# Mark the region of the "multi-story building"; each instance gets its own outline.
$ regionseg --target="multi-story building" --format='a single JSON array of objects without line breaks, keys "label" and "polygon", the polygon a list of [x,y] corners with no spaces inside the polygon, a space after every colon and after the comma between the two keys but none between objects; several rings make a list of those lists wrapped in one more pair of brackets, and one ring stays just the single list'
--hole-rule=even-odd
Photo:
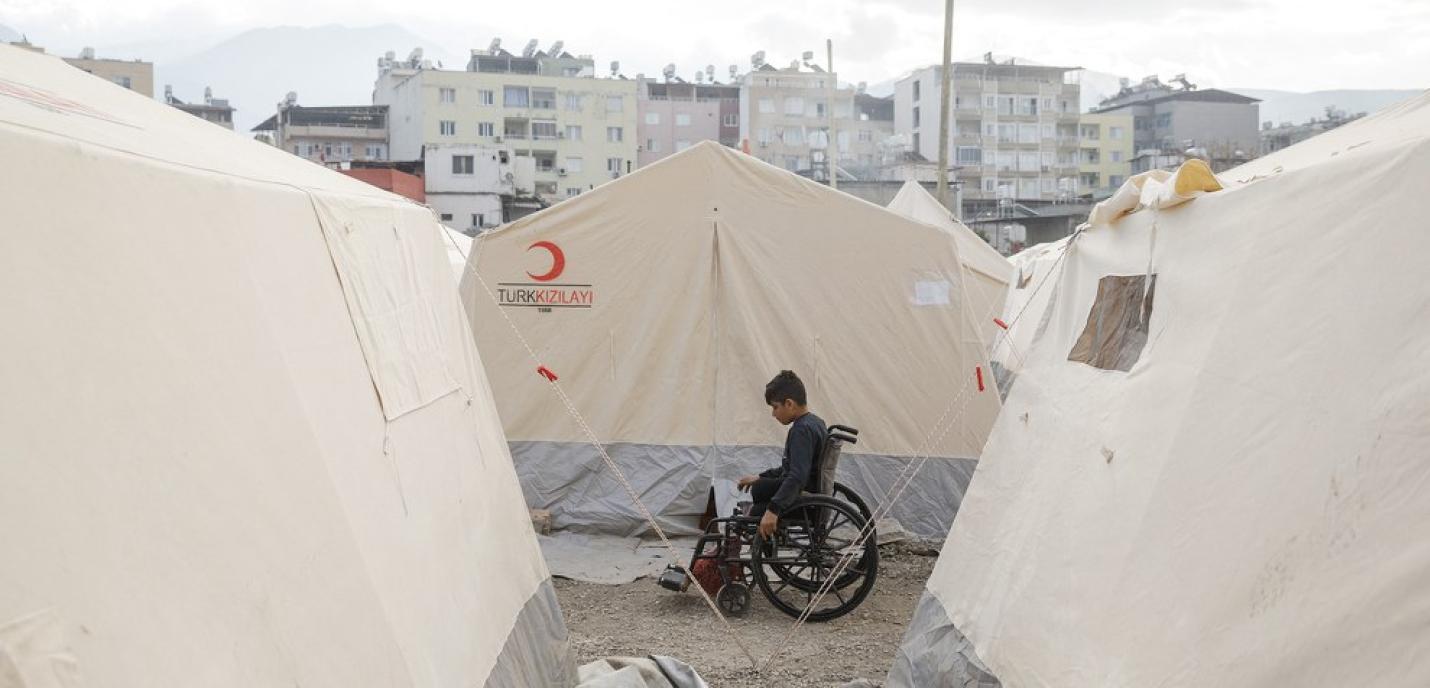
[{"label": "multi-story building", "polygon": [[[1069,83],[1068,75],[1074,68],[1021,64],[1017,60],[995,61],[989,55],[984,62],[957,62],[952,65],[948,150],[948,158],[957,180],[962,182],[966,216],[972,217],[992,207],[1017,203],[1033,204],[1069,200],[1077,195],[1079,143],[1078,132],[1080,88],[1076,83]],[[897,81],[895,89],[895,130],[907,139],[913,152],[927,160],[937,161],[940,120],[945,116],[940,105],[942,66],[921,68]]]},{"label": "multi-story building", "polygon": [[638,77],[637,105],[638,165],[644,166],[703,140],[712,140],[731,147],[739,146],[739,117],[740,87],[735,85],[691,83],[675,78],[662,82]]},{"label": "multi-story building", "polygon": [[1093,112],[1130,114],[1133,118],[1135,157],[1133,173],[1177,163],[1189,155],[1206,159],[1215,171],[1222,171],[1256,157],[1260,145],[1258,128],[1259,114],[1258,99],[1218,89],[1198,89],[1181,76],[1174,78],[1171,84],[1164,84],[1154,75],[1133,86],[1125,82],[1119,93],[1101,103]]},{"label": "multi-story building", "polygon": [[203,103],[187,103],[176,98],[173,94],[172,85],[165,85],[164,98],[166,103],[178,109],[200,118],[231,130],[234,130],[233,115],[235,110],[226,99],[218,99],[213,97],[211,88],[205,86]]},{"label": "multi-story building", "polygon": [[1079,140],[1079,170],[1078,191],[1081,196],[1091,195],[1095,199],[1110,196],[1131,174],[1131,164],[1135,151],[1132,133],[1133,120],[1131,114],[1115,113],[1085,113],[1080,116],[1078,128]]},{"label": "multi-story building", "polygon": [[423,162],[426,196],[426,202],[446,225],[473,235],[541,207],[540,203],[530,203],[534,192],[535,158],[513,156],[506,148],[492,144],[433,143],[425,146]]},{"label": "multi-story building", "polygon": [[488,50],[473,50],[465,70],[432,69],[417,51],[405,61],[394,60],[391,53],[379,60],[379,75],[375,84],[374,102],[391,108],[391,155],[396,159],[421,160],[429,147],[459,145],[479,146],[504,150],[513,158],[533,159],[535,194],[546,204],[570,197],[634,170],[637,163],[637,82],[614,74],[609,78],[597,78],[591,56],[572,57],[557,44],[548,51],[536,51],[534,41],[519,55],[504,51],[496,40]]},{"label": "multi-story building", "polygon": [[854,95],[855,118],[852,123],[838,124],[836,134],[839,142],[840,158],[840,168],[846,177],[851,176],[861,181],[872,181],[892,178],[888,173],[889,169],[905,162],[902,157],[904,150],[902,146],[891,145],[890,140],[895,135],[894,114],[894,100],[893,96],[879,97],[865,93],[862,82]]},{"label": "multi-story building", "polygon": [[1264,155],[1290,146],[1365,116],[1365,112],[1349,114],[1332,106],[1327,106],[1325,110],[1326,115],[1324,119],[1313,118],[1302,124],[1293,124],[1287,121],[1275,126],[1271,121],[1263,121],[1260,133],[1260,153]]},{"label": "multi-story building", "polygon": [[[70,65],[151,98],[154,96],[153,63],[140,60],[125,60],[102,58],[96,58],[94,48],[84,47],[77,58],[60,58]],[[43,54],[45,48],[23,41],[9,43],[14,47]]]},{"label": "multi-story building", "polygon": [[[828,171],[827,153],[831,85],[837,85],[837,75],[806,62],[803,69],[799,60],[782,69],[763,63],[763,52],[756,54],[751,72],[742,76],[739,120],[742,144],[753,155],[771,164],[821,180],[827,179]],[[861,120],[855,109],[856,88],[834,88],[832,106],[841,165],[858,162],[852,144],[867,135],[869,144],[875,143],[872,131],[876,125],[865,123],[862,128],[871,132],[861,135]]]},{"label": "multi-story building", "polygon": [[278,106],[276,114],[253,128],[253,132],[271,135],[273,144],[282,149],[313,161],[335,166],[356,161],[385,161],[391,159],[389,152],[389,114],[387,105],[330,106],[308,107],[297,105],[297,93],[290,92]]}]

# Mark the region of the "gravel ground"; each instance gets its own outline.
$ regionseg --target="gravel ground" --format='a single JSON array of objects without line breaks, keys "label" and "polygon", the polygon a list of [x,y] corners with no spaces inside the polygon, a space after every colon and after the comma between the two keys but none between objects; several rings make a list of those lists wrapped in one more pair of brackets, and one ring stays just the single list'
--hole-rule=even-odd
[{"label": "gravel ground", "polygon": [[[668,655],[692,664],[713,688],[771,686],[812,687],[840,686],[861,676],[880,686],[936,559],[936,547],[898,544],[882,546],[878,579],[870,596],[852,613],[830,622],[802,625],[771,673],[760,677],[695,590],[682,594],[661,589],[651,578],[620,585],[604,585],[556,579],[555,586],[579,664],[610,656]],[[795,621],[777,610],[755,588],[751,610],[744,618],[731,618],[731,624],[762,664]]]}]

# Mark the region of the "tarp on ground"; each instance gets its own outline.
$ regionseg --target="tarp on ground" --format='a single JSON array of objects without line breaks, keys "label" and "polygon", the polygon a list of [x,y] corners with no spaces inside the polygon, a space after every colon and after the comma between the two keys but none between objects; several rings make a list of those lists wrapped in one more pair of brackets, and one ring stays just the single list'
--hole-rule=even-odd
[{"label": "tarp on ground", "polygon": [[961,263],[967,272],[970,306],[976,322],[988,343],[994,342],[1000,328],[992,321],[1001,314],[1014,270],[1010,261],[960,221],[917,181],[908,180],[887,206],[889,210],[947,231],[956,240]]},{"label": "tarp on ground", "polygon": [[1222,190],[1204,194],[1206,175],[1143,178],[1131,204],[1111,205],[1070,241],[1046,328],[1033,343],[889,677],[892,686],[962,685],[997,680],[1007,686],[1430,686],[1430,538],[1430,347],[1426,347],[1430,300],[1422,266],[1430,250],[1430,98],[1428,94],[1221,175]]},{"label": "tarp on ground", "polygon": [[531,527],[483,369],[457,297],[439,225],[428,209],[221,128],[40,54],[0,45],[0,390],[0,683],[9,686],[515,686],[575,684],[575,672],[556,600]]},{"label": "tarp on ground", "polygon": [[[712,484],[779,464],[784,433],[763,402],[764,385],[779,369],[793,369],[807,382],[812,408],[826,420],[860,428],[859,443],[841,459],[840,477],[876,505],[915,456],[932,455],[892,513],[912,532],[941,537],[950,522],[999,405],[981,336],[969,318],[968,290],[955,241],[946,233],[707,141],[556,206],[477,237],[471,254],[473,272],[462,280],[463,295],[530,506],[550,510],[556,527],[634,534],[646,529],[638,511],[541,375],[537,364],[550,369],[665,529],[690,533],[706,506]],[[536,353],[534,362],[508,321]]]}]

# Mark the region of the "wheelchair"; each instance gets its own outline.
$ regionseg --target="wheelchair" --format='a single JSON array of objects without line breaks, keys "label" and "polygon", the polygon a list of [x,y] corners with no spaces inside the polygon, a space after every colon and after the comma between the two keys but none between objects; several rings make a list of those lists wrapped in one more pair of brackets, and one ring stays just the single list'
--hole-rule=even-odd
[{"label": "wheelchair", "polygon": [[[875,584],[878,568],[877,534],[871,529],[861,546],[857,539],[872,515],[862,497],[834,479],[843,446],[857,443],[858,429],[832,424],[816,465],[819,493],[805,492],[794,501],[779,520],[774,534],[768,540],[758,534],[759,519],[750,515],[750,502],[741,502],[731,516],[711,519],[696,543],[689,571],[709,576],[712,568],[720,583],[714,599],[727,615],[742,616],[750,609],[752,584],[774,607],[793,618],[804,614],[821,588],[830,580],[845,554],[852,558],[806,618],[813,623],[827,621],[846,615],[865,600]],[[681,568],[672,565],[660,576],[659,585],[683,593],[692,582]]]}]

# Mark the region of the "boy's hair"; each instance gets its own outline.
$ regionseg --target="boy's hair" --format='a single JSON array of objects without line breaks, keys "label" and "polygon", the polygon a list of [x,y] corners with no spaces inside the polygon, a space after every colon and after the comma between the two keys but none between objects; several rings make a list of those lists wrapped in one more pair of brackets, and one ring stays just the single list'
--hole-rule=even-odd
[{"label": "boy's hair", "polygon": [[801,406],[807,405],[807,394],[804,384],[794,372],[789,370],[781,370],[765,387],[765,400],[767,404],[773,406],[788,398],[797,404]]}]

